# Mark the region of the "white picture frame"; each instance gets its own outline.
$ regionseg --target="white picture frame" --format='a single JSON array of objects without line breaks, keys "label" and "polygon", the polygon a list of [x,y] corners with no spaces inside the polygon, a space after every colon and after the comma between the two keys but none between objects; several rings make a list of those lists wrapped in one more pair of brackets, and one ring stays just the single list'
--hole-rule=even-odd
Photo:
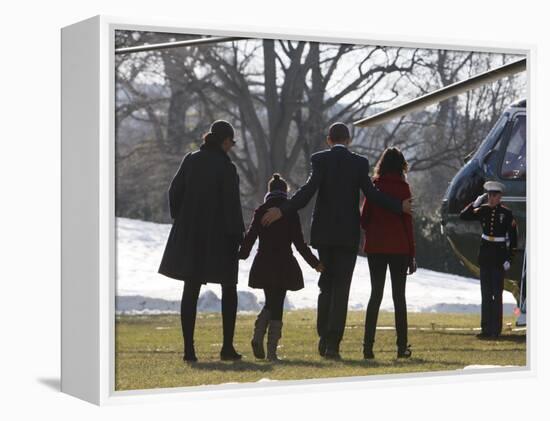
[{"label": "white picture frame", "polygon": [[[527,99],[530,105],[532,63],[535,47],[531,45],[505,45],[470,42],[466,44],[456,40],[403,39],[353,33],[318,33],[300,30],[290,32],[272,28],[260,30],[256,28],[231,26],[212,28],[187,22],[175,22],[150,19],[144,20],[117,17],[97,16],[63,28],[61,32],[62,64],[62,297],[61,391],[98,405],[133,402],[137,400],[200,399],[216,396],[264,394],[267,387],[270,393],[286,393],[297,390],[312,391],[358,387],[377,387],[382,382],[387,385],[408,383],[448,381],[472,381],[471,376],[486,378],[508,378],[532,376],[536,368],[531,335],[527,335],[527,367],[457,373],[452,372],[390,375],[333,379],[289,381],[273,383],[220,385],[134,391],[115,391],[115,264],[114,99],[114,32],[119,29],[229,36],[334,42],[510,53],[526,55],[528,78]],[[532,300],[533,288],[528,289],[529,306],[528,325],[532,323],[530,315],[537,312]],[[528,142],[531,142],[531,125],[528,121]],[[528,167],[528,191],[532,170]]]}]

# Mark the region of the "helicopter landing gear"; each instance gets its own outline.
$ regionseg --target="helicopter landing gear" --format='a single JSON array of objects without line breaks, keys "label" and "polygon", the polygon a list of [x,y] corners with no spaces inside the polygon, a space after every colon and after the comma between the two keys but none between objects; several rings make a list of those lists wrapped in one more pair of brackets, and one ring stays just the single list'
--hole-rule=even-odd
[{"label": "helicopter landing gear", "polygon": [[519,314],[516,320],[516,327],[522,327],[526,326],[527,322],[527,317],[526,288],[526,284],[527,280],[526,273],[527,248],[527,247],[525,247],[523,259],[522,274],[521,276],[520,287]]}]

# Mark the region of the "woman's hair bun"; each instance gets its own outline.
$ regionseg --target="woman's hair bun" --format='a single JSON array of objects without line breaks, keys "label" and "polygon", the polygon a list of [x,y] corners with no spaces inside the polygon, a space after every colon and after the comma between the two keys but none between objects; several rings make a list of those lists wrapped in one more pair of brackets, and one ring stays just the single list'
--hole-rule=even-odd
[{"label": "woman's hair bun", "polygon": [[275,180],[280,180],[280,174],[278,173],[274,173],[272,178]]}]

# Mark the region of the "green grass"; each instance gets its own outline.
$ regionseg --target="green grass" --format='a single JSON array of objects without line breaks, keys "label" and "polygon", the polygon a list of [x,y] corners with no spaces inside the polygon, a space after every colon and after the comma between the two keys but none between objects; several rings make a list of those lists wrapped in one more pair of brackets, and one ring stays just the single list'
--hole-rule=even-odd
[{"label": "green grass", "polygon": [[[278,353],[285,361],[278,363],[254,360],[249,343],[255,315],[238,315],[235,348],[245,356],[241,362],[220,362],[219,357],[222,336],[220,315],[216,313],[198,314],[195,339],[199,362],[191,365],[182,362],[182,339],[178,315],[138,316],[118,316],[116,320],[116,390],[129,390],[218,384],[232,382],[255,382],[263,378],[275,380],[306,379],[387,374],[394,373],[432,372],[460,369],[471,364],[524,366],[526,362],[526,336],[524,331],[512,331],[506,328],[506,323],[513,323],[512,317],[506,317],[503,337],[497,341],[481,341],[475,338],[479,324],[479,315],[409,313],[409,341],[412,345],[413,357],[407,360],[396,360],[395,331],[378,329],[374,349],[376,360],[362,361],[362,347],[364,312],[349,312],[344,339],[341,346],[342,362],[326,361],[318,355],[314,311],[287,311],[284,316],[283,337],[280,342]],[[381,312],[377,326],[393,326],[393,313]]]}]

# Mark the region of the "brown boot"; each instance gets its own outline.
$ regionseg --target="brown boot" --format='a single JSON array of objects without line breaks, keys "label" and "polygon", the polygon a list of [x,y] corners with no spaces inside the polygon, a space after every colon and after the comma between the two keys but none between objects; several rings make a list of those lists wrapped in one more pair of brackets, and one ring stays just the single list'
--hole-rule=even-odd
[{"label": "brown boot", "polygon": [[277,350],[278,342],[282,335],[282,325],[283,325],[282,321],[270,320],[269,325],[267,339],[267,359],[270,361],[280,361],[277,355]]},{"label": "brown boot", "polygon": [[269,321],[269,311],[264,307],[258,315],[256,320],[254,326],[253,336],[251,342],[252,350],[255,358],[260,359],[265,359],[264,339]]}]

